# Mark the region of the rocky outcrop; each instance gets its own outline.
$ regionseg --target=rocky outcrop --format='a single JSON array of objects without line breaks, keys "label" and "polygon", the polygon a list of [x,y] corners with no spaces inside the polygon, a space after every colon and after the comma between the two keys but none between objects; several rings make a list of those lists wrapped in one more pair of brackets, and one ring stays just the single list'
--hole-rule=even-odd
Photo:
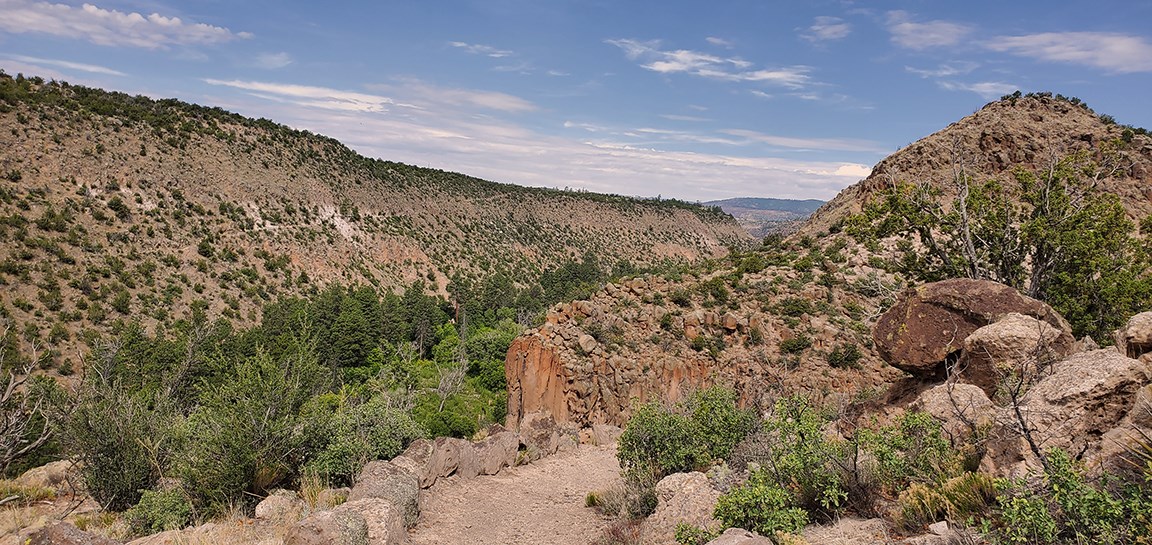
[{"label": "rocky outcrop", "polygon": [[[845,327],[846,306],[858,312],[875,304],[844,284],[816,285],[800,271],[785,266],[760,271],[698,278],[686,275],[673,280],[652,276],[609,284],[586,300],[557,305],[548,311],[544,324],[519,336],[509,348],[505,368],[509,394],[506,426],[515,430],[527,414],[538,412],[550,413],[559,424],[570,423],[584,428],[597,424],[624,425],[636,403],[652,400],[677,401],[694,390],[719,383],[736,388],[745,403],[758,402],[770,388],[780,391],[853,392],[882,385],[899,374],[881,363],[871,351],[864,349],[862,359],[851,366],[833,367],[825,356],[839,346],[865,346],[860,329]],[[787,352],[780,347],[783,341],[804,337],[807,344]],[[787,281],[805,286],[794,291],[782,291],[779,286]]]},{"label": "rocky outcrop", "polygon": [[1010,287],[990,281],[967,279],[951,279],[924,285],[905,291],[897,302],[878,319],[873,332],[877,350],[883,360],[897,368],[917,376],[931,376],[942,372],[946,360],[959,358],[966,338],[980,328],[996,322],[1011,312],[1043,321],[1060,333],[1058,340],[1061,345],[1072,345],[1071,329],[1067,322],[1047,304],[1025,296]]},{"label": "rocky outcrop", "polygon": [[1152,312],[1145,312],[1133,316],[1125,325],[1113,334],[1117,349],[1130,358],[1139,359],[1148,363],[1152,363],[1152,356],[1147,356],[1152,353]]},{"label": "rocky outcrop", "polygon": [[472,466],[463,465],[460,469],[461,475],[493,475],[505,468],[515,466],[521,441],[519,436],[515,433],[505,430],[491,435],[480,441],[471,444],[475,455],[461,464],[472,464]]},{"label": "rocky outcrop", "polygon": [[963,342],[963,354],[958,367],[960,379],[980,387],[990,397],[995,395],[1001,381],[1006,377],[1035,375],[1039,370],[1071,354],[1073,347],[1073,339],[1070,332],[1061,330],[1037,318],[1014,312],[1010,312],[995,322],[979,328],[966,337]]},{"label": "rocky outcrop", "polygon": [[[1100,453],[1103,436],[1119,426],[1134,407],[1138,391],[1152,381],[1152,372],[1146,364],[1121,355],[1111,348],[1078,354],[1055,364],[1052,373],[1035,384],[1020,401],[1019,408],[1034,442],[1043,451],[1060,448],[1077,458],[1092,458]],[[1007,406],[1000,409],[996,419],[998,428],[989,443],[981,465],[983,471],[1004,476],[1020,476],[1042,467],[1022,433],[1023,429],[1015,407]]]},{"label": "rocky outcrop", "polygon": [[981,388],[970,384],[950,382],[937,385],[921,393],[917,399],[910,404],[909,409],[926,412],[934,417],[941,423],[942,429],[954,445],[967,441],[980,429],[992,423],[995,413],[995,407],[993,403]]}]

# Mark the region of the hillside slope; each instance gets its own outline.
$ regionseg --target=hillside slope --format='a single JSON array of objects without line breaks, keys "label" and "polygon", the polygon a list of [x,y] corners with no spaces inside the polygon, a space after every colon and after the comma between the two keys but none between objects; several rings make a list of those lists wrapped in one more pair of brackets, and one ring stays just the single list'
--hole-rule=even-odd
[{"label": "hillside slope", "polygon": [[151,326],[201,309],[210,318],[225,316],[242,323],[254,322],[260,305],[276,296],[305,293],[330,282],[371,284],[383,289],[405,287],[419,280],[443,294],[450,281],[476,281],[498,272],[523,285],[560,263],[590,254],[609,267],[623,260],[635,266],[716,256],[751,239],[730,217],[719,210],[678,202],[523,187],[489,182],[454,173],[365,158],[335,140],[211,108],[0,74],[0,283],[5,284],[2,306],[21,328],[61,343],[74,331],[104,327],[119,318],[140,320]]},{"label": "hillside slope", "polygon": [[900,150],[879,162],[866,179],[847,188],[815,212],[797,232],[798,236],[822,234],[851,214],[859,212],[874,195],[897,182],[929,183],[941,190],[945,199],[955,195],[954,169],[959,168],[976,181],[992,180],[1009,181],[1015,169],[1041,170],[1076,151],[1089,150],[1097,159],[1113,142],[1121,142],[1116,171],[1100,180],[1100,189],[1116,195],[1127,209],[1131,219],[1138,220],[1152,214],[1152,138],[1142,131],[1119,125],[1109,116],[1097,114],[1078,100],[1041,93],[1008,97],[988,104],[976,112]]}]

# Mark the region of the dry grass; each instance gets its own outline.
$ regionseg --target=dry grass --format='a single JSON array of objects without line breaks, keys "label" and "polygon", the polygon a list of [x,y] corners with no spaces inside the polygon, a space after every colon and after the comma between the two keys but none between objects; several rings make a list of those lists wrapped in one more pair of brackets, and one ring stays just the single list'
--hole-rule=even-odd
[{"label": "dry grass", "polygon": [[640,545],[643,541],[643,533],[640,521],[628,519],[629,520],[619,520],[614,522],[604,529],[601,535],[590,544],[592,545]]}]

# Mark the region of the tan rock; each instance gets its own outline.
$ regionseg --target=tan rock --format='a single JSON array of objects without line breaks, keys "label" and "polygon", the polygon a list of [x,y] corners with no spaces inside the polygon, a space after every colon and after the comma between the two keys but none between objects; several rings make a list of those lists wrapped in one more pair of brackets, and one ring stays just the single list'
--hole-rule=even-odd
[{"label": "tan rock", "polygon": [[[284,539],[284,545],[369,545],[369,535],[368,524],[363,515],[356,511],[344,508],[345,504],[333,510],[317,512],[302,520],[290,527]],[[398,514],[396,520],[403,520]]]},{"label": "tan rock", "polygon": [[[1152,380],[1152,370],[1139,361],[1127,358],[1110,348],[1077,354],[1056,364],[1052,373],[1030,389],[1020,404],[1020,413],[1024,415],[1035,442],[1045,451],[1060,448],[1073,455],[1090,458],[1100,453],[1102,436],[1118,426],[1134,405],[1138,391]],[[981,470],[1001,476],[1020,476],[1041,466],[1022,437],[1014,407],[1004,407],[997,418],[999,430],[988,444],[988,451],[981,462]]]},{"label": "tan rock", "polygon": [[731,331],[735,331],[737,329],[740,322],[740,318],[735,314],[731,312],[728,312],[723,315],[721,322],[722,326],[727,330]]},{"label": "tan rock", "polygon": [[775,542],[768,538],[747,530],[739,528],[729,528],[723,532],[720,536],[708,542],[708,545],[774,545]]},{"label": "tan rock", "polygon": [[656,509],[644,522],[644,531],[645,541],[653,544],[674,543],[675,527],[681,523],[687,523],[699,527],[715,528],[721,524],[712,516],[720,492],[712,487],[707,477],[699,472],[672,474],[662,479],[655,488],[658,503]]},{"label": "tan rock", "polygon": [[579,337],[578,344],[581,350],[585,353],[592,353],[598,345],[598,341],[590,335],[584,334]]},{"label": "tan rock", "polygon": [[299,498],[295,492],[287,490],[276,490],[260,502],[255,508],[255,518],[273,521],[284,521],[297,519],[305,510],[305,503]]},{"label": "tan rock", "polygon": [[592,433],[592,443],[596,445],[608,445],[616,442],[622,433],[622,429],[620,427],[608,424],[594,424],[591,429]]},{"label": "tan rock", "polygon": [[490,436],[481,441],[472,444],[474,455],[469,463],[475,464],[475,469],[461,470],[462,474],[494,475],[504,468],[514,466],[517,457],[520,441],[518,435],[509,431],[503,431]]},{"label": "tan rock", "polygon": [[431,468],[431,459],[434,451],[433,442],[426,439],[419,439],[412,442],[406,450],[399,456],[393,458],[392,463],[409,471],[417,476],[421,488],[428,488],[441,476]]},{"label": "tan rock", "polygon": [[1152,352],[1152,311],[1138,314],[1130,318],[1128,322],[1113,334],[1117,349],[1130,358],[1139,359],[1144,355]]},{"label": "tan rock", "polygon": [[15,483],[21,486],[50,489],[58,489],[61,485],[66,485],[70,474],[74,473],[78,468],[78,464],[70,460],[60,460],[27,470],[15,479]]},{"label": "tan rock", "polygon": [[990,424],[994,421],[997,409],[983,390],[974,385],[961,383],[945,383],[933,387],[921,393],[919,397],[909,405],[910,409],[926,412],[940,421],[944,432],[952,440],[953,444],[960,444],[972,436],[977,428]]},{"label": "tan rock", "polygon": [[1011,312],[995,322],[977,329],[963,340],[964,353],[958,366],[960,379],[978,386],[990,397],[994,396],[1002,379],[1011,376],[1037,376],[1040,369],[1071,354],[1075,345],[1071,335],[1031,316]]},{"label": "tan rock", "polygon": [[568,408],[565,396],[567,380],[565,371],[555,346],[545,345],[541,338],[531,335],[525,335],[515,339],[509,349],[505,367],[508,391],[507,424],[510,429],[517,429],[521,420],[526,414],[539,411],[546,411],[559,421],[568,421]]},{"label": "tan rock", "polygon": [[389,461],[377,460],[370,463],[364,467],[348,498],[348,504],[354,504],[361,500],[370,499],[381,499],[386,500],[396,507],[403,516],[405,525],[409,527],[414,526],[419,517],[419,500],[421,489],[416,475],[405,469],[396,465]]},{"label": "tan rock", "polygon": [[556,453],[559,446],[559,434],[556,419],[550,414],[542,412],[536,412],[525,416],[520,423],[519,433],[520,441],[527,449],[529,461]]},{"label": "tan rock", "polygon": [[42,528],[32,533],[24,543],[28,545],[119,545],[119,542],[97,535],[85,532],[70,523],[58,521],[48,524]]}]

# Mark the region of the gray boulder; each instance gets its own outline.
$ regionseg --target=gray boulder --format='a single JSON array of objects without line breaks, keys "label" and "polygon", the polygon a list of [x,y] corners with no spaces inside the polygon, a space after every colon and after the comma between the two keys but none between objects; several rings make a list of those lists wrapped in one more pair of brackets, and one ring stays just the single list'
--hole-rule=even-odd
[{"label": "gray boulder", "polygon": [[408,527],[414,526],[419,518],[419,501],[421,489],[417,478],[411,472],[388,461],[377,460],[370,463],[363,468],[359,479],[352,488],[345,505],[356,503],[360,500],[371,499],[386,500],[396,507],[403,516],[403,523]]}]

